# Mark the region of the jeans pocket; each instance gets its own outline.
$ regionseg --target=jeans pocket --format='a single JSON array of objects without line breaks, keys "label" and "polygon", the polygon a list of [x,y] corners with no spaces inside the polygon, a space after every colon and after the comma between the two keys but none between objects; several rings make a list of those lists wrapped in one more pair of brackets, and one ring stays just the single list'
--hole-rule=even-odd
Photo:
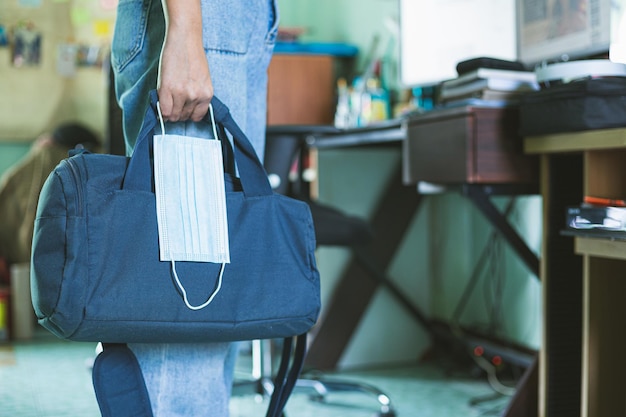
[{"label": "jeans pocket", "polygon": [[152,1],[159,1],[157,0],[120,0],[118,6],[116,21],[111,49],[112,63],[113,67],[118,71],[122,70],[135,56],[142,51],[148,20],[148,16]]},{"label": "jeans pocket", "polygon": [[204,0],[202,4],[202,13],[205,20],[203,27],[203,43],[206,50],[220,53],[233,54],[247,54],[250,43],[250,39],[254,36],[254,32],[259,30],[259,19],[263,19],[267,25],[267,11],[262,14],[261,1],[240,1],[228,2],[213,0]]}]

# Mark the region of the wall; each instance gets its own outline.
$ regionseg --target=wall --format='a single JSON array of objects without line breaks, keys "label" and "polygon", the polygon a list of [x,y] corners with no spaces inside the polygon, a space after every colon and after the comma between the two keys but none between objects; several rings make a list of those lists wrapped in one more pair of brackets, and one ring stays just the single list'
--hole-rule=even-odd
[{"label": "wall", "polygon": [[398,88],[398,55],[399,48],[396,30],[399,19],[398,0],[278,0],[281,17],[281,25],[287,27],[301,27],[306,30],[301,37],[301,41],[328,42],[342,42],[354,45],[359,48],[358,66],[362,72],[372,58],[384,58],[386,62],[383,72],[384,79],[391,88]]},{"label": "wall", "polygon": [[103,136],[105,131],[107,77],[102,65],[75,68],[74,74],[68,75],[59,68],[59,46],[64,45],[79,45],[102,46],[106,51],[114,20],[115,0],[92,1],[88,0],[1,0],[0,5],[0,23],[9,34],[19,25],[28,22],[42,35],[40,63],[36,65],[18,67],[12,64],[12,47],[0,45],[0,141],[7,143],[29,143],[41,133],[66,120],[80,120]]},{"label": "wall", "polygon": [[[405,240],[387,273],[393,281],[409,294],[415,305],[429,317],[473,329],[531,348],[538,348],[541,337],[541,284],[501,239],[491,239],[493,227],[471,203],[453,190],[425,198],[405,236]],[[344,42],[360,47],[359,67],[362,71],[367,64],[369,52],[378,38],[378,54],[386,59],[387,84],[395,88],[399,87],[398,64],[399,50],[394,30],[399,14],[397,0],[279,0],[281,11],[281,24],[286,27],[304,27],[305,31],[301,41]],[[383,288],[376,294],[340,362],[340,367],[356,367],[415,360],[429,348],[428,335],[403,310]],[[319,199],[353,214],[368,217],[398,155],[360,150],[335,150],[319,152]],[[540,252],[541,198],[535,196],[517,199],[509,221],[536,254]],[[323,302],[328,301],[349,255],[344,249],[322,248],[319,252],[319,265],[322,276]],[[508,198],[497,198],[493,200],[501,209],[507,202]],[[468,303],[462,311],[458,310],[465,293]],[[480,269],[477,264],[484,251],[486,262]],[[471,280],[476,269],[476,285],[472,291]]]}]

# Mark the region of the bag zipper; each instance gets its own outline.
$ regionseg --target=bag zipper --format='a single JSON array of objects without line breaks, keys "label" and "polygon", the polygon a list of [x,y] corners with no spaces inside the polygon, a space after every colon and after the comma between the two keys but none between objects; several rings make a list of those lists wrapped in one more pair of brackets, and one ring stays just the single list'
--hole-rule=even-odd
[{"label": "bag zipper", "polygon": [[81,176],[79,167],[75,163],[72,157],[65,160],[65,161],[69,167],[71,175],[70,174],[71,179],[75,186],[76,192],[77,217],[82,217],[83,213],[83,194]]}]

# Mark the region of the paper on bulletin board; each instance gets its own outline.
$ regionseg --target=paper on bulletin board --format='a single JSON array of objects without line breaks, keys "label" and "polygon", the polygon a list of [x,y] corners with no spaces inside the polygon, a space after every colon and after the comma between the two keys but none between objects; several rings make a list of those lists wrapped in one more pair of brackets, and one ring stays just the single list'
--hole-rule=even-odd
[{"label": "paper on bulletin board", "polygon": [[88,8],[78,6],[71,9],[71,19],[74,26],[80,26],[89,25],[91,18],[91,14]]},{"label": "paper on bulletin board", "polygon": [[116,9],[118,2],[118,0],[100,0],[100,5],[103,10],[112,10]]},{"label": "paper on bulletin board", "polygon": [[77,45],[73,44],[59,44],[57,51],[57,71],[61,76],[66,77],[71,77],[75,76],[76,72],[77,53],[78,49]]},{"label": "paper on bulletin board", "polygon": [[0,47],[3,47],[8,46],[8,32],[6,28],[3,24],[0,24]]},{"label": "paper on bulletin board", "polygon": [[113,27],[112,21],[104,19],[98,19],[93,22],[93,29],[94,33],[97,37],[104,38],[110,38],[112,35],[112,25]]},{"label": "paper on bulletin board", "polygon": [[36,66],[40,65],[42,50],[42,35],[32,22],[28,21],[21,22],[13,30],[13,44],[11,61],[12,61],[14,67],[19,68],[29,66]]}]

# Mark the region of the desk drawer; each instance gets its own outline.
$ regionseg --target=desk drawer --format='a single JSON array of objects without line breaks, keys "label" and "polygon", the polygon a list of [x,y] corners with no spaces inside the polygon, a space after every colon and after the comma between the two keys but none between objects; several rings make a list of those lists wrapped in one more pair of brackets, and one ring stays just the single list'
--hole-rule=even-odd
[{"label": "desk drawer", "polygon": [[438,110],[409,119],[407,139],[404,144],[404,172],[403,179],[405,183],[412,184],[423,181],[446,184],[473,183],[531,183],[536,181],[538,176],[537,158],[523,154],[523,142],[518,133],[518,110],[514,108],[503,109],[468,107]]}]

